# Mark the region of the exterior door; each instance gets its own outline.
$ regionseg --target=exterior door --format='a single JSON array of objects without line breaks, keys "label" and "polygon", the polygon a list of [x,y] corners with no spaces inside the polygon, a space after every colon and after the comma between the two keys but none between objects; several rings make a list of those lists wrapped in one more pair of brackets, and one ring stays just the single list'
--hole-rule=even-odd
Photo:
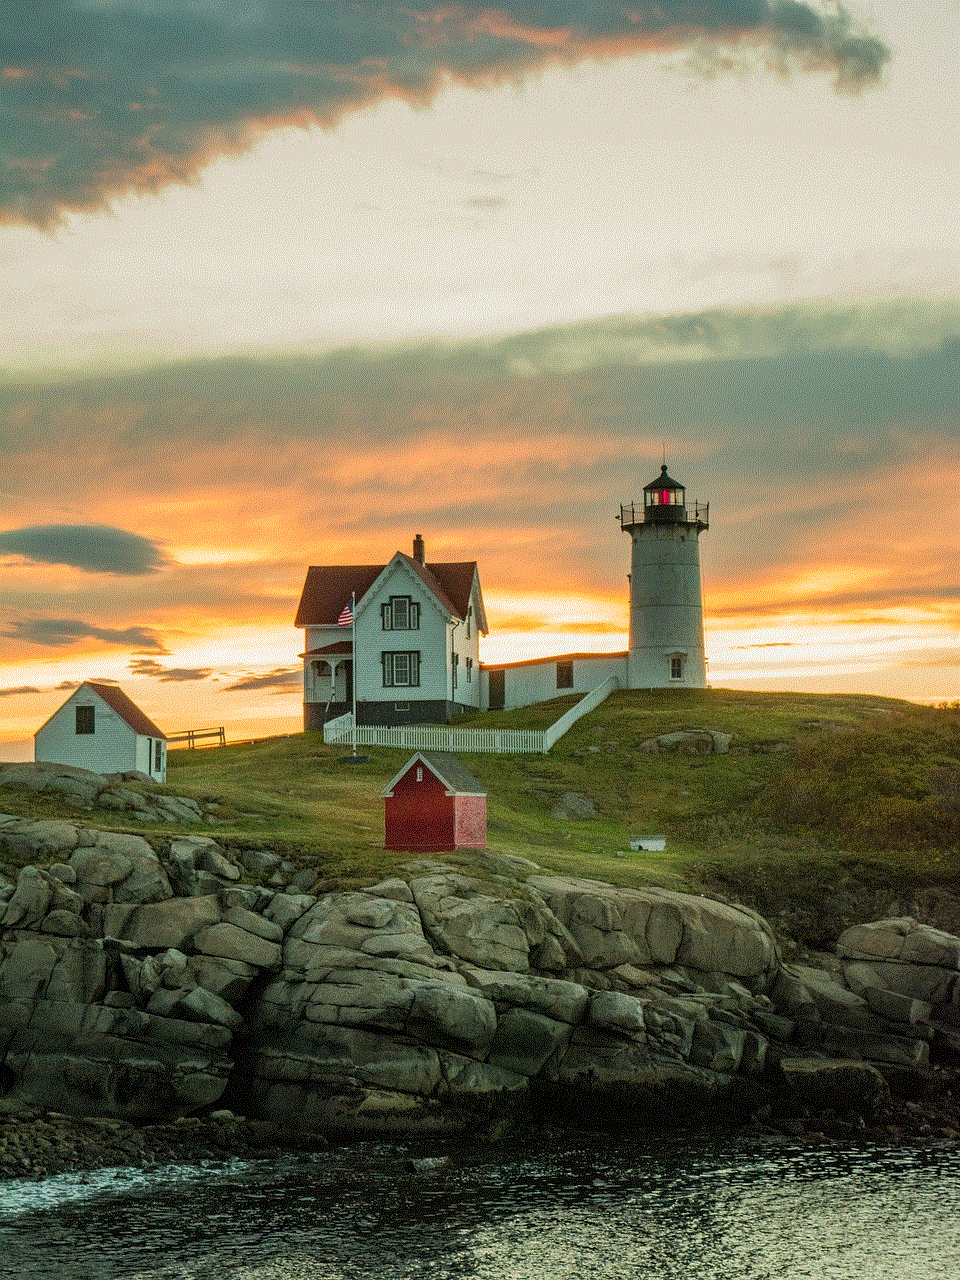
[{"label": "exterior door", "polygon": [[505,694],[505,670],[492,670],[488,672],[489,706],[490,710],[499,710],[504,708]]}]

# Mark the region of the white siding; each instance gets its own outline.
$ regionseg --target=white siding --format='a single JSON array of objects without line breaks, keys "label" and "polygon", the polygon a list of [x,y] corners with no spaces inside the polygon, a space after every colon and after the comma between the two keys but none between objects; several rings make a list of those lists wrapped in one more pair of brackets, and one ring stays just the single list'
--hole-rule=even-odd
[{"label": "white siding", "polygon": [[[481,678],[479,654],[479,637],[476,618],[476,611],[473,607],[468,625],[466,620],[457,623],[452,632],[451,652],[458,654],[456,689],[452,689],[451,697],[454,701],[468,706],[477,707],[481,706]],[[468,658],[472,664],[471,680],[467,680],[467,664]],[[451,688],[454,674],[451,670]]]},{"label": "white siding", "polygon": [[[138,734],[92,690],[81,685],[35,736],[35,761],[65,764],[105,773],[143,768],[138,761]],[[94,734],[76,734],[76,709],[78,705],[94,707]]]},{"label": "white siding", "polygon": [[[706,684],[699,540],[700,527],[691,523],[678,524],[640,524],[632,530],[629,688],[642,688],[681,686],[703,688]],[[678,679],[671,676],[671,660],[673,656],[680,658],[682,674]]]},{"label": "white siding", "polygon": [[[450,698],[449,647],[449,628],[446,614],[433,594],[399,561],[389,567],[376,592],[368,592],[362,602],[356,622],[358,654],[357,701],[391,701],[408,702]],[[420,686],[384,687],[381,653],[417,651],[420,655]],[[383,630],[380,607],[392,595],[408,596],[420,604],[419,628],[415,630]]]},{"label": "white siding", "polygon": [[[622,686],[626,686],[626,659],[624,655],[601,655],[594,656],[558,657],[546,661],[506,667],[504,671],[504,709],[513,709],[546,701],[569,694],[583,694],[591,691],[609,677],[615,677]],[[571,662],[573,670],[573,685],[565,688],[557,688],[557,664],[564,661]],[[485,669],[483,681],[483,706],[489,706],[489,675]]]}]

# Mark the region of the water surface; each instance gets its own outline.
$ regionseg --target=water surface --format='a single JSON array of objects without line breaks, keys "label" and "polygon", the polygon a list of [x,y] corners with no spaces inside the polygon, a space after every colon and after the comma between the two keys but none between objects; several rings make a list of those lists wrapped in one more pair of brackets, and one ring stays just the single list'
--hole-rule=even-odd
[{"label": "water surface", "polygon": [[271,1160],[231,1160],[10,1182],[0,1186],[0,1276],[27,1280],[91,1280],[103,1277],[154,1280],[397,1280],[409,1278],[499,1280],[767,1280],[951,1280],[960,1273],[960,1143],[921,1148],[803,1147],[783,1140],[565,1137],[535,1150],[514,1145],[451,1147],[452,1165],[428,1176],[409,1172],[404,1150],[373,1143]]}]

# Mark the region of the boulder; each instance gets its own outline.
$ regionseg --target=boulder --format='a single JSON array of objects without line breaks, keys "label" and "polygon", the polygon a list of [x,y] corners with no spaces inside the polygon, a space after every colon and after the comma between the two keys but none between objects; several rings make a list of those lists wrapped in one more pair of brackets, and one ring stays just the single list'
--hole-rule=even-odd
[{"label": "boulder", "polygon": [[6,847],[7,855],[11,860],[18,862],[35,862],[69,853],[76,847],[78,839],[77,827],[74,823],[53,819],[46,819],[29,822],[19,822],[14,826],[5,829],[2,840]]},{"label": "boulder", "polygon": [[[113,902],[116,889],[134,870],[134,862],[119,848],[112,849],[106,844],[80,848],[72,855],[69,863],[76,876],[75,884],[77,890],[86,902]],[[151,858],[154,851],[149,850]]]},{"label": "boulder", "polygon": [[475,1056],[485,1057],[497,1027],[497,1017],[492,1003],[473,991],[434,981],[405,983],[413,992],[413,1001],[407,1023],[407,1031],[418,1039],[441,1046],[449,1046],[474,1052]]},{"label": "boulder", "polygon": [[771,929],[755,912],[705,898],[647,886],[641,889],[618,888],[603,882],[551,876],[530,876],[528,886],[540,894],[577,941],[587,967],[605,970],[653,964],[672,965],[678,961],[692,969],[766,982],[773,976],[779,960]]},{"label": "boulder", "polygon": [[562,820],[589,820],[596,819],[598,815],[595,803],[587,796],[578,792],[566,791],[558,798],[551,808],[551,817]]},{"label": "boulder", "polygon": [[778,1072],[783,1100],[797,1109],[834,1110],[842,1113],[852,1111],[869,1118],[875,1116],[889,1100],[889,1089],[883,1076],[877,1068],[864,1061],[820,1058],[785,1058],[780,1061]]},{"label": "boulder", "polygon": [[589,997],[587,990],[579,984],[558,979],[532,975],[522,975],[501,971],[482,970],[469,966],[463,966],[462,971],[468,983],[479,991],[496,1006],[514,1006],[541,1013],[554,1020],[572,1024],[579,1022],[583,1016]]},{"label": "boulder", "polygon": [[17,878],[16,886],[13,893],[7,902],[0,920],[5,928],[14,927],[26,928],[37,927],[49,910],[53,894],[53,888],[50,878],[39,868],[31,865],[22,868]]},{"label": "boulder", "polygon": [[108,908],[105,914],[104,927],[107,935],[128,940],[143,949],[181,948],[205,929],[219,923],[221,913],[216,897],[211,895],[193,898],[169,898],[161,902],[143,904],[130,910],[127,904],[119,904],[119,908]]},{"label": "boulder", "polygon": [[105,785],[103,778],[98,774],[78,767],[45,762],[7,764],[0,766],[0,788],[9,787],[37,792],[52,791],[86,801],[93,798]]},{"label": "boulder", "polygon": [[263,910],[264,917],[278,925],[284,933],[312,907],[316,905],[317,899],[311,895],[274,892]]},{"label": "boulder", "polygon": [[279,942],[272,941],[237,924],[223,922],[214,924],[200,930],[194,937],[194,943],[198,951],[206,955],[240,962],[251,965],[259,969],[270,969],[279,966],[282,952]]},{"label": "boulder", "polygon": [[29,934],[25,934],[10,942],[4,942],[3,957],[0,963],[0,991],[7,1000],[18,1001],[32,1001],[44,993],[59,958],[59,952],[52,942]]},{"label": "boulder", "polygon": [[911,917],[900,917],[853,926],[842,933],[837,943],[837,954],[846,960],[869,962],[876,960],[928,966],[960,971],[960,938],[923,924]]},{"label": "boulder", "polygon": [[851,927],[841,934],[837,945],[845,980],[850,987],[864,993],[870,988],[893,993],[909,1001],[918,1001],[931,1005],[931,1017],[960,1025],[960,938],[920,923],[912,917],[898,917]]},{"label": "boulder", "polygon": [[380,957],[392,956],[418,963],[436,964],[433,948],[424,935],[419,911],[406,903],[377,898],[365,893],[326,894],[292,924],[284,945],[284,963],[307,971],[311,967],[316,947],[333,947]]},{"label": "boulder", "polygon": [[235,1007],[242,1001],[251,983],[260,971],[256,966],[241,961],[218,957],[195,955],[190,958],[190,965],[197,985],[221,997]]},{"label": "boulder", "polygon": [[526,1077],[537,1077],[551,1057],[563,1050],[572,1035],[569,1025],[524,1008],[509,1008],[497,1020],[496,1032],[491,1045],[488,1060],[492,1066]]},{"label": "boulder", "polygon": [[586,1022],[592,1026],[634,1036],[642,1036],[645,1030],[644,1009],[643,1002],[630,995],[615,991],[599,991],[591,993]]},{"label": "boulder", "polygon": [[639,746],[640,751],[650,752],[679,753],[692,755],[727,754],[733,735],[714,730],[706,729],[687,729],[667,733],[642,741]]},{"label": "boulder", "polygon": [[817,1015],[822,1021],[837,1025],[866,1029],[870,1026],[873,1016],[867,1002],[862,996],[843,986],[827,971],[802,965],[784,965],[785,971],[799,982],[810,997]]},{"label": "boulder", "polygon": [[411,880],[410,885],[426,933],[438,950],[480,968],[524,972],[529,969],[529,940],[522,926],[518,905],[512,901],[493,897],[481,891],[479,883],[467,877],[449,872],[419,876]]}]

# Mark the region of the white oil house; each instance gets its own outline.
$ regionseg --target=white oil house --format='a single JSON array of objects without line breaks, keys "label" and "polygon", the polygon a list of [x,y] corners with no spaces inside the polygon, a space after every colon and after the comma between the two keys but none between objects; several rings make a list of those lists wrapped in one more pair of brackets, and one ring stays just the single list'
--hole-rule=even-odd
[{"label": "white oil house", "polygon": [[117,685],[88,681],[82,683],[34,735],[34,761],[71,765],[98,773],[140,771],[163,784],[166,774],[166,736]]}]

